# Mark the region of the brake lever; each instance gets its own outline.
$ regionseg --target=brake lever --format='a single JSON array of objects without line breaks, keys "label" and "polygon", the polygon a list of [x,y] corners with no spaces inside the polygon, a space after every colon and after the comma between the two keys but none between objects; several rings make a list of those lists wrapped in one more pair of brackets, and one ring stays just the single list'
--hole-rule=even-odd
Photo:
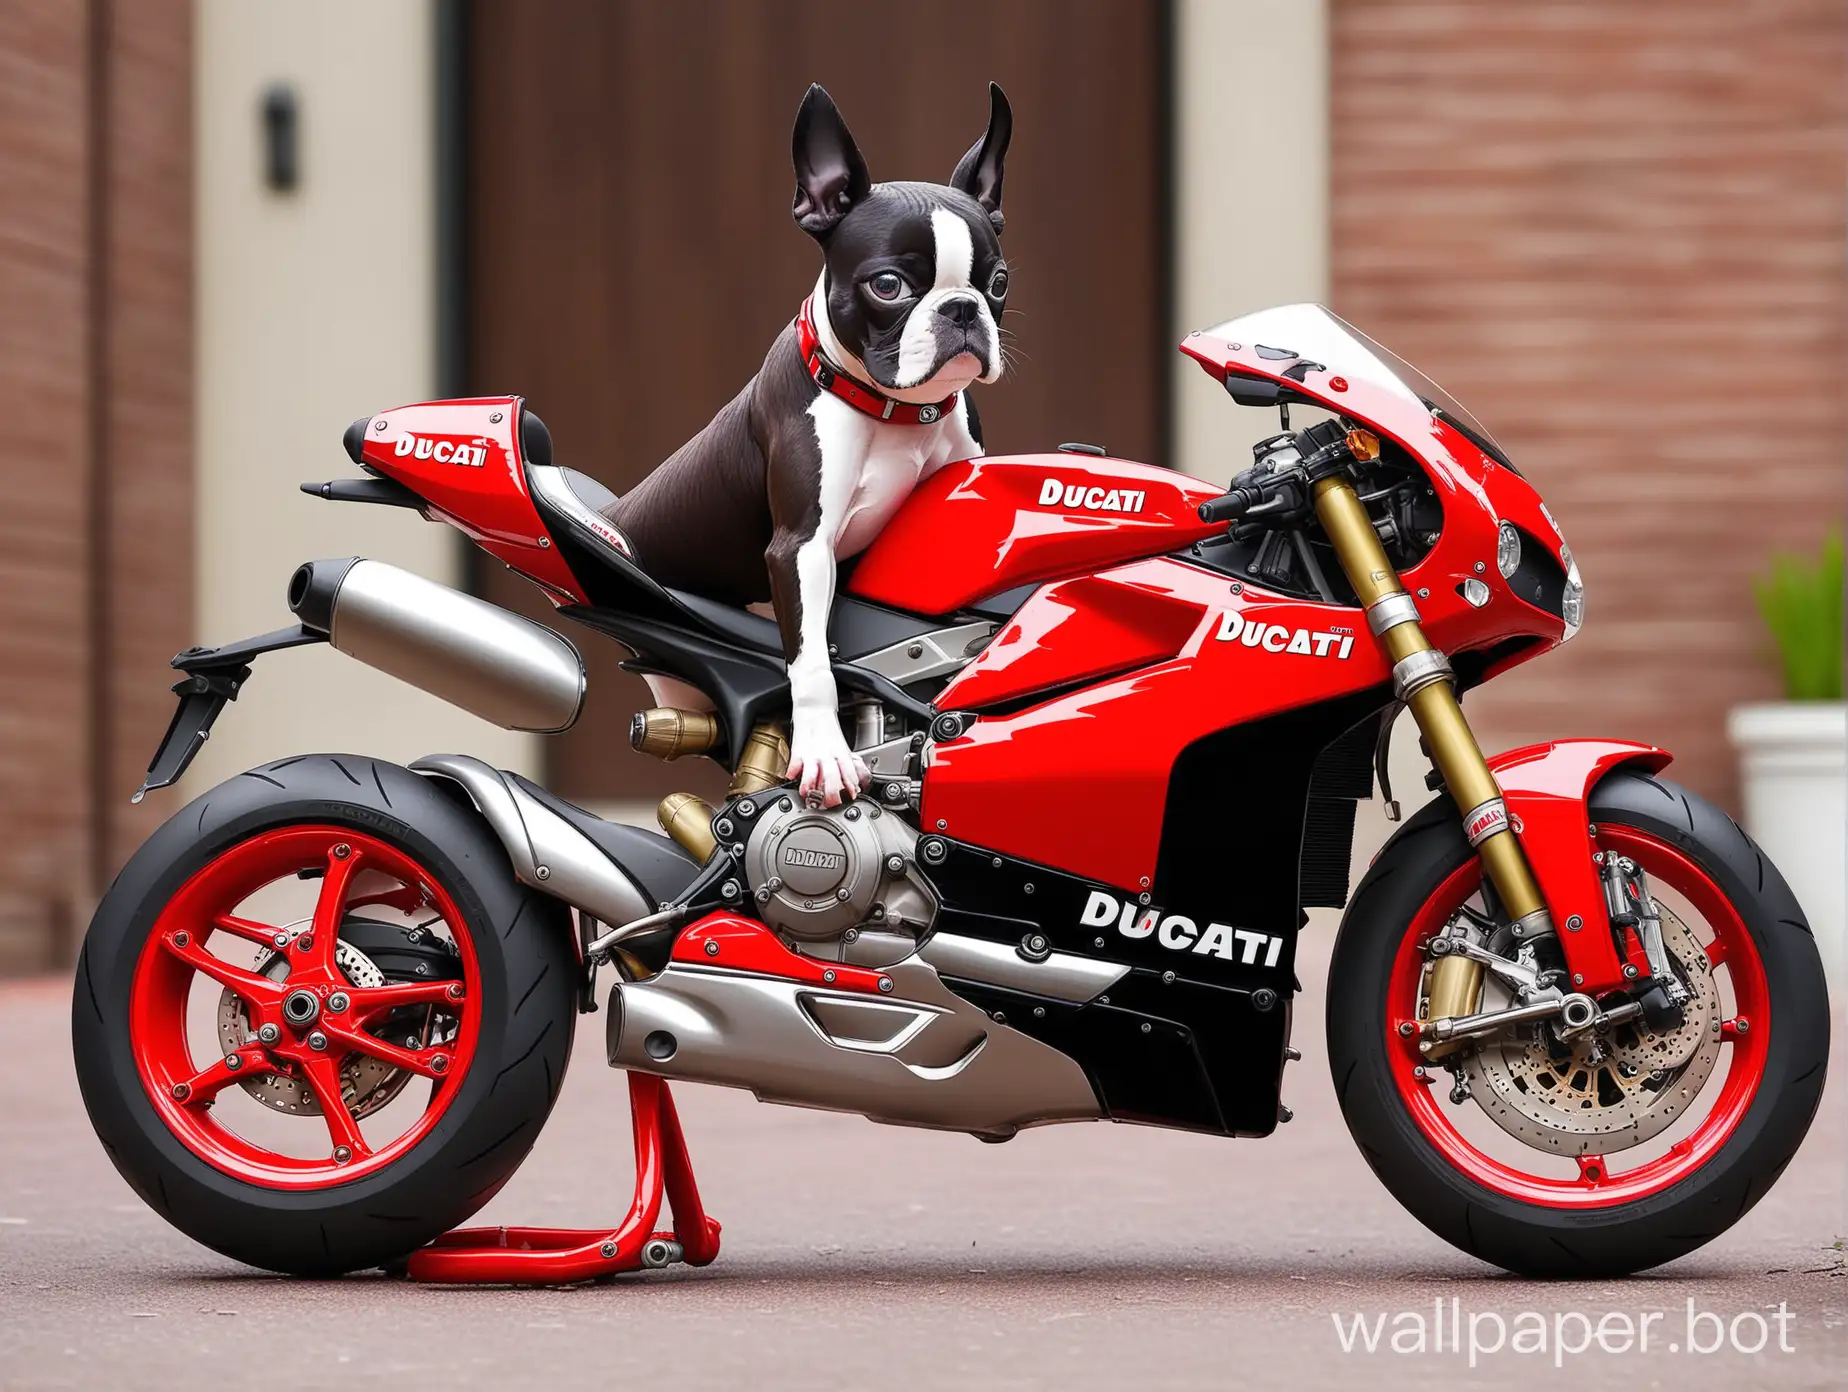
[{"label": "brake lever", "polygon": [[1243,515],[1247,519],[1258,519],[1267,521],[1292,520],[1308,515],[1309,507],[1305,476],[1293,469],[1287,472],[1271,475],[1260,487],[1265,496],[1257,505],[1247,508]]},{"label": "brake lever", "polygon": [[1294,512],[1298,506],[1297,500],[1285,491],[1275,494],[1259,505],[1246,509],[1243,515],[1244,519],[1271,518]]}]

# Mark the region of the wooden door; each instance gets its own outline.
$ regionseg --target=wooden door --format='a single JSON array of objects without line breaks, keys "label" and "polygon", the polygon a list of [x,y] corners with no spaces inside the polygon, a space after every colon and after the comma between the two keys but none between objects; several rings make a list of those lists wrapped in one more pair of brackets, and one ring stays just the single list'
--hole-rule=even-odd
[{"label": "wooden door", "polygon": [[[818,276],[819,253],[791,220],[791,121],[808,81],[821,81],[838,101],[876,178],[943,180],[986,123],[988,80],[1004,85],[1016,116],[1005,187],[1014,368],[977,397],[990,451],[1047,449],[1066,439],[1098,442],[1127,457],[1165,461],[1167,365],[1167,6],[1106,0],[939,0],[922,10],[870,6],[855,0],[574,3],[569,0],[476,0],[467,31],[467,378],[472,391],[522,393],[551,428],[559,459],[623,492],[699,428],[747,381]],[[713,770],[661,765],[626,748],[627,715],[649,702],[642,682],[617,670],[620,651],[588,633],[574,634],[591,662],[591,704],[578,728],[550,744],[549,783],[575,800],[656,796],[672,788],[713,789]],[[496,572],[482,586],[495,599],[538,616],[545,610],[522,581]]]}]

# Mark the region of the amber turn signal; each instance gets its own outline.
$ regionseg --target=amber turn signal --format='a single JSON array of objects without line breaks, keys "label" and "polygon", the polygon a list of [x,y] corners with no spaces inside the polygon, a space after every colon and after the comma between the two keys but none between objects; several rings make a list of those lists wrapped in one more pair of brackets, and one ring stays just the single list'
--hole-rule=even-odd
[{"label": "amber turn signal", "polygon": [[1346,444],[1356,461],[1369,462],[1378,458],[1380,454],[1380,443],[1377,436],[1365,429],[1355,428],[1348,431],[1346,435]]}]

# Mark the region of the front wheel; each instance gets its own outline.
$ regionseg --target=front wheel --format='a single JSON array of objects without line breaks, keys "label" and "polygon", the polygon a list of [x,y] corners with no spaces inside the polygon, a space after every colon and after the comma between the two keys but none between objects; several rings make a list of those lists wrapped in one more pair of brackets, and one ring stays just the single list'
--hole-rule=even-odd
[{"label": "front wheel", "polygon": [[1591,809],[1599,849],[1637,862],[1662,910],[1666,944],[1691,991],[1684,1026],[1655,1033],[1631,1023],[1565,1040],[1543,1025],[1518,1026],[1434,1065],[1415,1048],[1416,1023],[1425,1012],[1429,941],[1470,911],[1481,890],[1481,870],[1451,809],[1435,804],[1395,836],[1355,893],[1334,950],[1328,998],[1329,1061],[1347,1125],[1378,1177],[1403,1205],[1438,1235],[1486,1261],[1523,1275],[1581,1277],[1624,1274],[1678,1258],[1722,1233],[1763,1196],[1799,1147],[1823,1093],[1830,1019],[1819,954],[1801,911],[1779,872],[1724,813],[1666,780],[1619,771],[1593,789]]},{"label": "front wheel", "polygon": [[196,1240],[248,1264],[293,1274],[330,1275],[399,1259],[469,1216],[503,1184],[531,1146],[559,1090],[573,1032],[575,960],[563,907],[517,885],[500,844],[474,813],[410,770],[359,756],[312,756],[269,764],[210,790],[163,825],[130,860],[99,906],[82,949],[73,1002],[73,1048],[81,1090],[95,1129],[123,1177],[167,1219]]}]

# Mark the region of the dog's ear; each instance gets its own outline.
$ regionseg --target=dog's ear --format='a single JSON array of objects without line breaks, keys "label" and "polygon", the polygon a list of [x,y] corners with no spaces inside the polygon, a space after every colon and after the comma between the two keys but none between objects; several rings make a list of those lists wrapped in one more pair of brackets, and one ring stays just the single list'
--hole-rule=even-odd
[{"label": "dog's ear", "polygon": [[800,228],[819,239],[827,234],[871,189],[866,164],[832,98],[819,84],[811,84],[798,111],[792,138],[792,154],[797,183],[792,212]]},{"label": "dog's ear", "polygon": [[973,197],[987,214],[997,234],[1003,230],[1005,220],[1001,208],[1004,159],[1011,136],[1012,124],[1011,107],[999,84],[990,83],[991,111],[990,120],[984,136],[969,149],[958,163],[950,179],[950,186]]}]

